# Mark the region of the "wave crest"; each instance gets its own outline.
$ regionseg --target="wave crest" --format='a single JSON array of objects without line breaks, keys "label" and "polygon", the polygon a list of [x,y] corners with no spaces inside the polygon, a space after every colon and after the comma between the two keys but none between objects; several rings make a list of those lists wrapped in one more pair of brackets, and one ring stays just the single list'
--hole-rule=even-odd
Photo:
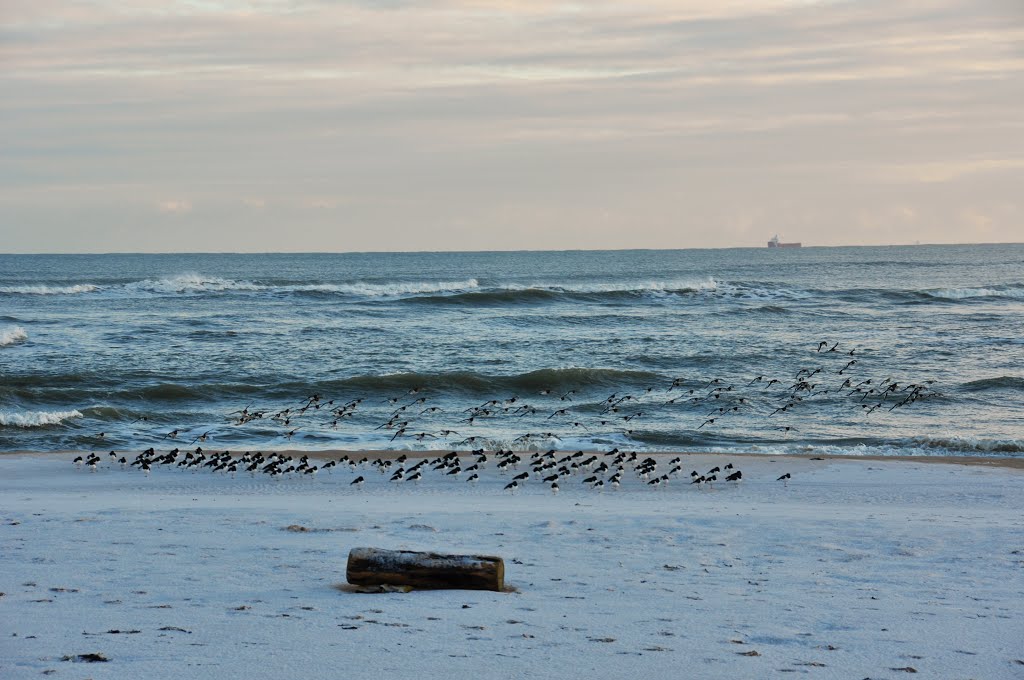
[{"label": "wave crest", "polygon": [[1024,378],[1011,376],[999,376],[1001,377],[981,379],[965,383],[962,386],[964,390],[972,392],[1003,389],[1018,390],[1024,391]]},{"label": "wave crest", "polygon": [[618,387],[625,385],[645,385],[664,379],[652,372],[610,369],[566,367],[542,369],[520,374],[504,375],[490,375],[467,371],[436,373],[422,373],[412,372],[378,375],[362,375],[334,381],[324,388],[364,390],[381,393],[403,389],[426,388],[486,394],[493,394],[497,389],[512,392],[548,389],[559,391],[605,386]]},{"label": "wave crest", "polygon": [[923,291],[926,296],[953,301],[977,298],[1001,298],[1024,299],[1024,287],[980,288],[954,288],[938,289]]},{"label": "wave crest", "polygon": [[327,293],[373,297],[466,291],[479,288],[479,282],[476,278],[459,281],[415,282],[399,282],[383,284],[367,283],[332,284],[311,284],[305,285],[283,286],[276,289],[287,291],[303,293]]},{"label": "wave crest", "polygon": [[5,427],[32,428],[61,424],[65,420],[84,417],[82,413],[77,410],[70,411],[37,411],[15,412],[0,412],[0,426]]},{"label": "wave crest", "polygon": [[152,293],[165,294],[199,293],[204,292],[217,292],[233,290],[253,291],[260,290],[262,286],[247,282],[189,273],[157,279],[148,279],[124,285],[127,290],[138,290]]},{"label": "wave crest", "polygon": [[16,344],[27,340],[28,336],[27,332],[21,326],[16,326],[12,328],[0,330],[0,347],[3,347]]},{"label": "wave crest", "polygon": [[69,295],[93,292],[99,290],[99,286],[92,284],[76,284],[68,286],[32,285],[12,286],[0,287],[0,294],[29,295]]},{"label": "wave crest", "polygon": [[916,446],[925,449],[936,449],[954,452],[977,453],[1017,453],[1024,452],[1024,441],[1018,440],[999,440],[953,437],[944,438],[938,437],[916,437],[908,440],[909,446]]}]

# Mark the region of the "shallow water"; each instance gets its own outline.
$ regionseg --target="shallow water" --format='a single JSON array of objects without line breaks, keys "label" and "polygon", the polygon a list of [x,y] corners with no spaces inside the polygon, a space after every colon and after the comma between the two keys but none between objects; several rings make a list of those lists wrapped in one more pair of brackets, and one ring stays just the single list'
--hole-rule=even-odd
[{"label": "shallow water", "polygon": [[[447,448],[472,435],[471,445],[593,446],[663,449],[1022,455],[1024,439],[1024,245],[654,251],[384,254],[0,256],[0,450],[171,445],[165,435],[177,428],[179,446],[206,432],[206,448]],[[876,398],[837,389],[846,378],[869,389],[888,378],[900,386],[868,415]],[[771,417],[770,412],[788,403],[798,370],[822,368],[798,404]],[[379,426],[394,408],[426,397],[400,415],[410,422],[403,435]],[[314,393],[322,403],[285,423],[270,420],[270,413],[300,406]],[[516,396],[516,401],[468,424],[465,409]],[[238,426],[228,414],[246,406],[267,416]],[[336,421],[329,409],[362,397],[353,415]],[[888,410],[914,389],[909,384],[925,385],[921,400]],[[613,393],[634,396],[606,414],[601,404]],[[665,403],[680,394],[673,381],[702,398]],[[814,351],[821,340],[840,344],[834,353]],[[515,411],[524,402],[537,408],[535,415]],[[714,387],[730,387],[715,400]]]}]

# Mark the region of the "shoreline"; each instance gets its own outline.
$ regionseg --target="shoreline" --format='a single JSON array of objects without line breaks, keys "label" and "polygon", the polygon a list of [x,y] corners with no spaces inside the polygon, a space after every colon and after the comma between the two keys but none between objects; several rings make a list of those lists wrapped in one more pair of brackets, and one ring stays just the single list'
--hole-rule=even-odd
[{"label": "shoreline", "polygon": [[[947,455],[925,456],[890,456],[873,454],[859,455],[824,455],[816,453],[774,454],[750,452],[739,453],[729,452],[648,451],[638,453],[642,456],[662,457],[677,456],[691,459],[733,457],[774,462],[778,460],[798,460],[830,462],[853,462],[860,461],[941,464],[1024,470],[1024,457],[952,456]],[[266,449],[283,455],[300,456],[305,455],[312,459],[322,460],[344,456],[354,456],[392,460],[404,455],[410,458],[433,458],[457,449],[421,450],[362,450],[333,449],[317,450],[289,449]],[[95,453],[101,449],[70,449],[53,451],[41,451],[21,450],[0,452],[0,459],[10,456],[52,457],[63,456],[73,456]],[[244,449],[203,448],[208,451],[229,451],[240,454]],[[608,453],[604,450],[588,449],[582,452],[587,455]],[[576,451],[559,449],[555,453],[562,455],[570,454]],[[459,456],[471,454],[471,450],[458,450]],[[112,449],[122,454],[129,449]],[[486,454],[492,454],[493,450],[486,450]],[[531,454],[535,451],[517,452]]]}]

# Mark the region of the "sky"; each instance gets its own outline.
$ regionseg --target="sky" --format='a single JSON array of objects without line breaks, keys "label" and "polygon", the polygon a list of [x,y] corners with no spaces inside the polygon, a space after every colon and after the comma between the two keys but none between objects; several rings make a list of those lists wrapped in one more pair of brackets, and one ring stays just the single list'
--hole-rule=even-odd
[{"label": "sky", "polygon": [[774,234],[809,245],[1024,242],[1024,4],[1017,0],[654,0],[563,2],[488,0],[277,1],[216,0],[3,0],[0,17],[0,252],[362,251],[758,247]]}]

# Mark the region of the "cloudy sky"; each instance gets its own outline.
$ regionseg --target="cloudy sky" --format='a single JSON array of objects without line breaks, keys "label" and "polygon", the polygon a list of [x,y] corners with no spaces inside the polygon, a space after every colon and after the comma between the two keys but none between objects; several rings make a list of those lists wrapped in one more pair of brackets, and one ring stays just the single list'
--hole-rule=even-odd
[{"label": "cloudy sky", "polygon": [[256,0],[3,0],[0,17],[0,252],[442,250],[761,246],[772,234],[814,245],[1024,241],[1024,4],[1017,0],[657,0],[554,2],[531,0],[312,1]]}]

